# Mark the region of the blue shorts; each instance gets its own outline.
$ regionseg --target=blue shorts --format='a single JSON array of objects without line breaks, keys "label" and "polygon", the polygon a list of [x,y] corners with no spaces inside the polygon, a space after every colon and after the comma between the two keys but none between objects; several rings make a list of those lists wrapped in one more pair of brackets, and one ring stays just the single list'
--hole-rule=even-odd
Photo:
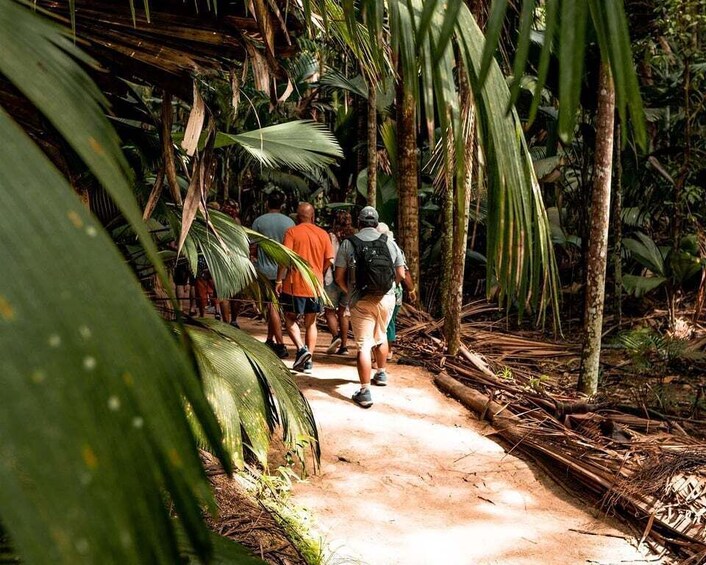
[{"label": "blue shorts", "polygon": [[322,309],[321,302],[318,298],[312,297],[300,297],[282,293],[279,298],[280,305],[285,312],[293,313],[298,315],[305,314],[319,313]]}]

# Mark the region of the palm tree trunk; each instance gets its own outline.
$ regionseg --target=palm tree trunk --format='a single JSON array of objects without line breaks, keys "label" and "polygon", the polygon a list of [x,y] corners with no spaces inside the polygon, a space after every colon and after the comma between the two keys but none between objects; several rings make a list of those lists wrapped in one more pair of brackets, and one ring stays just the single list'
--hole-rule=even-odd
[{"label": "palm tree trunk", "polygon": [[420,257],[419,252],[419,241],[418,162],[416,136],[416,104],[412,95],[405,92],[401,77],[396,85],[398,166],[397,184],[399,200],[397,239],[407,258],[407,264],[415,284],[419,284]]},{"label": "palm tree trunk", "polygon": [[455,189],[451,199],[453,227],[452,235],[450,239],[451,249],[449,257],[444,266],[444,279],[448,280],[443,297],[444,313],[444,333],[449,355],[457,355],[461,345],[461,312],[463,304],[463,291],[472,187],[473,162],[475,147],[475,118],[472,95],[465,73],[461,68],[459,74],[459,84],[461,99],[461,119],[463,131],[464,150],[461,179],[455,185]]},{"label": "palm tree trunk", "polygon": [[582,363],[578,386],[578,391],[591,395],[597,392],[598,384],[606,274],[612,167],[613,155],[615,99],[614,85],[608,65],[602,64],[600,71],[593,190],[591,208],[591,220],[587,261],[587,277],[584,322],[584,344],[582,354]]},{"label": "palm tree trunk", "polygon": [[367,158],[367,145],[362,142],[366,135],[367,129],[367,114],[366,109],[367,107],[365,99],[356,95],[354,99],[357,120],[356,123],[357,135],[356,137],[358,141],[356,155],[356,166],[355,175],[353,179],[353,184],[354,186],[358,175],[366,166]]},{"label": "palm tree trunk", "polygon": [[621,135],[620,131],[621,125],[619,123],[615,125],[615,176],[615,188],[613,198],[613,208],[612,212],[613,218],[614,249],[613,253],[614,269],[614,308],[619,328],[622,322],[622,177],[622,169],[620,145],[620,139]]},{"label": "palm tree trunk", "polygon": [[371,80],[368,89],[367,111],[367,149],[368,153],[367,166],[367,202],[369,206],[376,207],[377,199],[377,170],[378,166],[377,151],[377,112],[376,101],[377,89]]},{"label": "palm tree trunk", "polygon": [[455,191],[455,161],[452,157],[455,146],[453,139],[453,134],[449,134],[447,138],[444,168],[444,182],[445,186],[443,211],[442,252],[441,306],[444,319],[444,333],[447,340],[447,346],[450,355],[451,345],[447,334],[449,329],[454,323],[450,296],[452,292],[452,275],[454,251],[453,247],[455,226],[454,225],[454,214],[455,210],[454,201],[456,196]]}]

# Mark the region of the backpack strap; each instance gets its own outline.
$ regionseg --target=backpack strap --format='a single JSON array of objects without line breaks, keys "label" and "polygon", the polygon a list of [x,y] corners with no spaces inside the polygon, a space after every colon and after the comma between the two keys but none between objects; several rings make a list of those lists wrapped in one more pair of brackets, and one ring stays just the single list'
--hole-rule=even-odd
[{"label": "backpack strap", "polygon": [[361,239],[356,235],[353,235],[345,239],[351,242],[355,249],[357,249],[366,243],[370,243],[374,241],[380,241],[386,243],[388,238],[387,234],[380,234],[379,238],[375,240],[369,241],[365,241]]},{"label": "backpack strap", "polygon": [[352,235],[346,239],[350,241],[354,248],[357,248],[364,243],[362,240],[355,235]]}]

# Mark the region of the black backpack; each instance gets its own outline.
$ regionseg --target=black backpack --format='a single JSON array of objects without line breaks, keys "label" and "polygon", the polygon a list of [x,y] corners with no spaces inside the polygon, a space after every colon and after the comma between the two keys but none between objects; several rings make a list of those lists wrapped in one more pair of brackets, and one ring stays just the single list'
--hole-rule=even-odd
[{"label": "black backpack", "polygon": [[356,267],[355,274],[355,288],[360,292],[361,296],[381,296],[387,293],[393,286],[395,282],[395,269],[387,243],[387,235],[384,234],[374,241],[364,241],[355,236],[348,238],[353,247]]}]

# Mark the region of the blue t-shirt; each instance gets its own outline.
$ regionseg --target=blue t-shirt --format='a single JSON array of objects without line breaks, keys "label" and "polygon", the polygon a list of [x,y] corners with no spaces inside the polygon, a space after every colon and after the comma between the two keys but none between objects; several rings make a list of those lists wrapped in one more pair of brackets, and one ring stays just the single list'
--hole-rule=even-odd
[{"label": "blue t-shirt", "polygon": [[[285,215],[279,212],[269,212],[256,218],[252,225],[252,229],[273,240],[282,243],[285,231],[295,225],[292,219]],[[257,270],[270,280],[276,280],[278,269],[277,263],[273,261],[265,254],[261,248],[258,248]]]}]

